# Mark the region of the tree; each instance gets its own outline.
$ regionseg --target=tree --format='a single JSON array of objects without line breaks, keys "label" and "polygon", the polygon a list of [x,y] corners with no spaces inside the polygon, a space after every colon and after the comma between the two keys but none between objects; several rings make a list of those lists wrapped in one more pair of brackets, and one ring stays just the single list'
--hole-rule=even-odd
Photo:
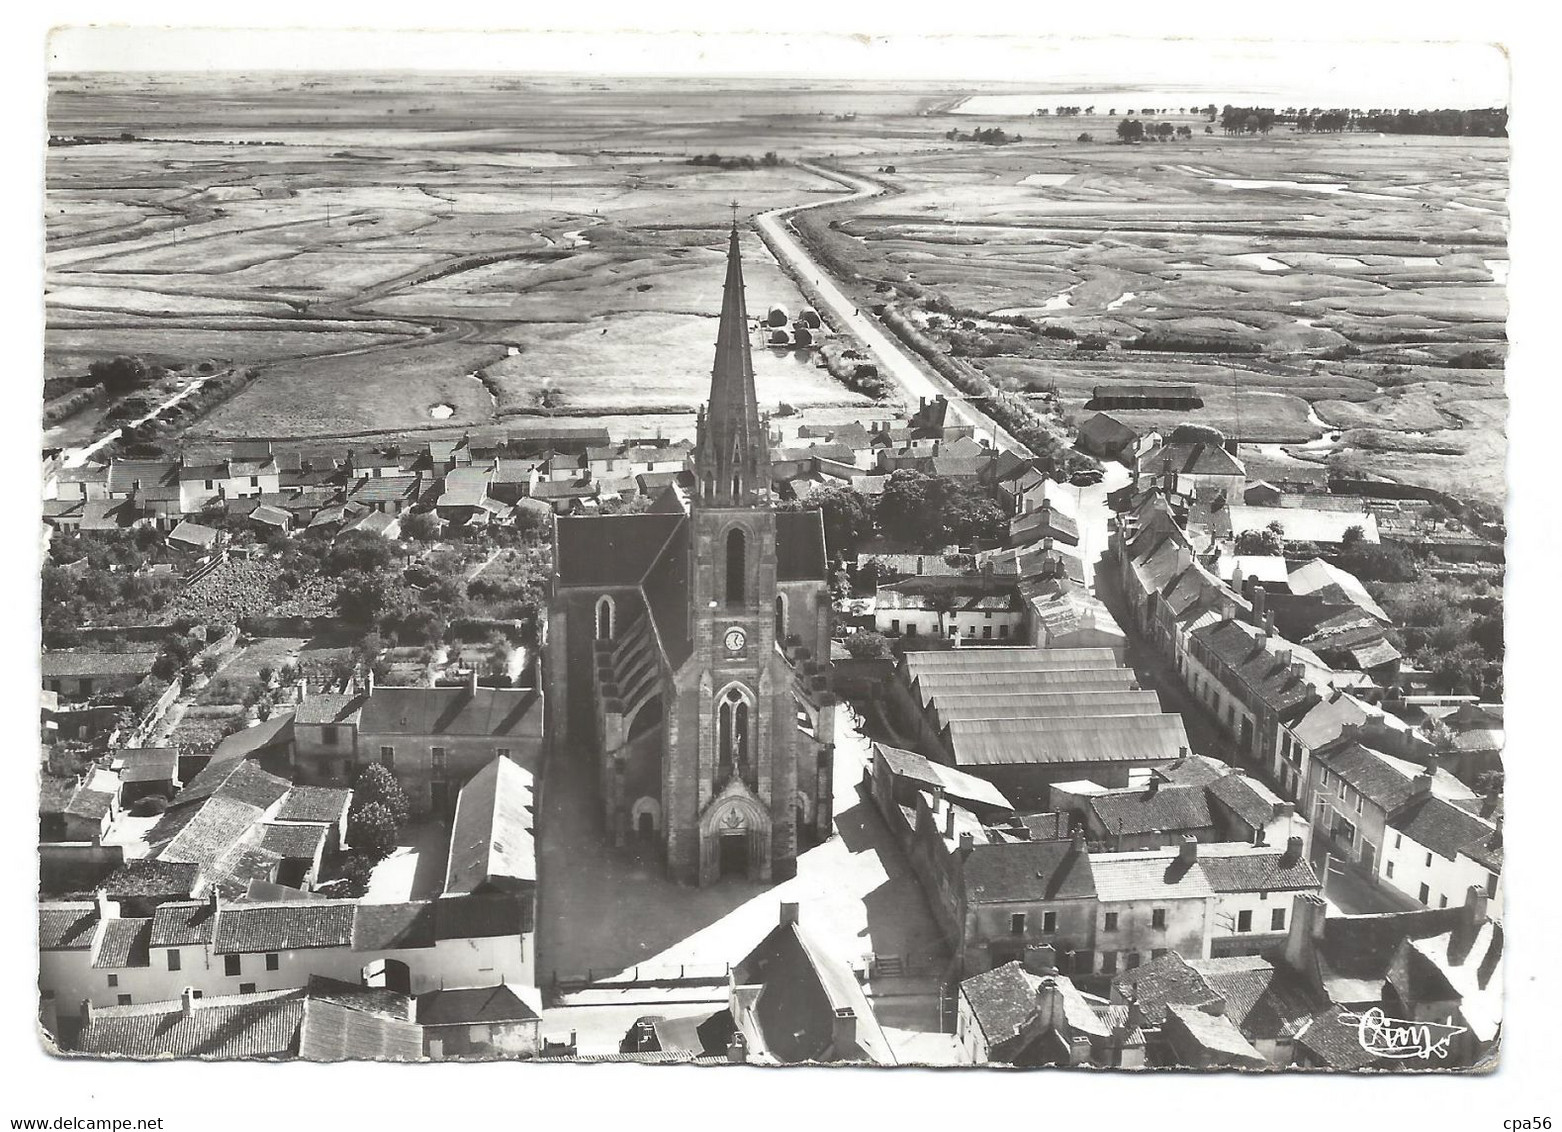
[{"label": "tree", "polygon": [[93,384],[101,385],[110,395],[117,395],[131,391],[146,384],[149,379],[149,371],[141,359],[129,356],[117,356],[111,360],[94,362],[89,365],[88,372]]},{"label": "tree", "polygon": [[1143,140],[1144,134],[1144,124],[1136,119],[1124,118],[1117,125],[1116,130],[1119,140],[1125,143],[1137,142]]},{"label": "tree", "polygon": [[430,511],[405,516],[401,522],[401,530],[403,537],[427,544],[438,539],[440,528],[440,523],[436,514]]},{"label": "tree", "polygon": [[356,851],[381,860],[396,848],[399,825],[389,808],[381,802],[371,802],[360,806],[355,806],[349,815],[348,830],[349,841]]},{"label": "tree", "polygon": [[892,653],[889,642],[882,634],[868,630],[858,630],[845,638],[843,645],[854,659],[888,659]]},{"label": "tree", "polygon": [[385,570],[391,565],[393,551],[388,541],[376,535],[360,531],[351,531],[337,539],[326,552],[321,563],[322,572],[332,576],[343,575],[351,571],[374,572]]},{"label": "tree", "polygon": [[1087,144],[1093,142],[1093,136],[1088,132],[1083,132],[1077,136],[1076,142],[1080,143]]},{"label": "tree", "polygon": [[1271,524],[1269,528],[1262,530],[1252,530],[1241,532],[1235,540],[1236,552],[1241,555],[1270,556],[1278,556],[1284,553],[1283,541],[1280,536],[1273,528],[1276,524]]},{"label": "tree", "polygon": [[375,803],[384,805],[398,825],[405,823],[408,813],[408,805],[405,793],[400,783],[392,772],[382,764],[375,763],[367,765],[359,776],[354,786],[354,808]]},{"label": "tree", "polygon": [[1360,525],[1352,525],[1345,530],[1341,539],[1342,549],[1349,550],[1364,542],[1364,528]]},{"label": "tree", "polygon": [[822,488],[816,491],[805,501],[792,505],[793,510],[821,510],[827,548],[830,555],[837,556],[853,553],[860,542],[873,534],[874,514],[871,500],[846,485]]},{"label": "tree", "polygon": [[388,603],[387,583],[384,575],[358,570],[350,570],[339,579],[336,596],[337,613],[350,623],[360,626],[367,626],[372,624]]}]

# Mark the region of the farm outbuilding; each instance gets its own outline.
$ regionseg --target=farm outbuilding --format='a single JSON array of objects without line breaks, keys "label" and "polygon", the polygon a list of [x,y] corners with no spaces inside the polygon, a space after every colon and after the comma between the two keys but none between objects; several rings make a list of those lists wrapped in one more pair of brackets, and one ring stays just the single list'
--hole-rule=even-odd
[{"label": "farm outbuilding", "polygon": [[769,343],[774,346],[786,346],[790,344],[790,336],[786,329],[774,329],[770,331],[768,338]]},{"label": "farm outbuilding", "polygon": [[808,328],[815,330],[819,329],[821,325],[821,320],[817,311],[812,308],[805,307],[800,311],[798,321]]},{"label": "farm outbuilding", "polygon": [[765,320],[765,325],[774,328],[784,327],[790,322],[790,315],[784,307],[774,306],[769,311]]}]

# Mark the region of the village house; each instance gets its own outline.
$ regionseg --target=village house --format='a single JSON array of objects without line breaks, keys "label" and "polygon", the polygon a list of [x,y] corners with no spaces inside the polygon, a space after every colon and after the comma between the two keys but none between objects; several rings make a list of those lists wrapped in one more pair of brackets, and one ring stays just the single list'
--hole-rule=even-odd
[{"label": "village house", "polygon": [[[1389,881],[1396,887],[1413,886],[1409,890],[1421,904],[1440,906],[1459,892],[1433,892],[1430,880],[1398,875],[1403,862],[1385,854],[1385,839],[1399,838],[1398,851],[1403,849],[1404,833],[1390,830],[1394,821],[1409,820],[1408,811],[1421,807],[1433,796],[1455,804],[1466,803],[1477,812],[1481,803],[1477,794],[1438,766],[1434,757],[1420,764],[1379,750],[1389,736],[1348,725],[1335,742],[1313,751],[1304,804],[1315,830],[1313,850],[1315,857],[1324,852],[1358,866],[1371,882]],[[1427,820],[1437,822],[1436,810]],[[1432,865],[1423,865],[1429,876]]]},{"label": "village house", "polygon": [[1025,1067],[1123,1064],[1110,1051],[1114,1031],[1068,977],[1055,973],[1033,973],[1016,960],[960,982],[957,1005],[956,1033],[963,1065],[1005,1064]]},{"label": "village house", "polygon": [[1241,498],[1247,478],[1245,466],[1233,452],[1234,446],[1219,431],[1205,426],[1181,425],[1171,430],[1158,447],[1150,448],[1137,458],[1134,469],[1136,487],[1149,487],[1156,476],[1176,475],[1190,481],[1194,494],[1201,498],[1233,500]]},{"label": "village house", "polygon": [[436,1061],[470,1058],[536,1058],[542,1049],[539,1011],[511,986],[503,983],[491,986],[426,991],[416,998],[416,1016],[423,1033],[423,1054]]},{"label": "village house", "polygon": [[863,1062],[880,1065],[896,1065],[896,1058],[852,969],[817,940],[800,922],[800,905],[784,901],[780,907],[780,923],[730,970],[728,1008],[734,1027],[733,1039],[751,1063],[772,1064]]},{"label": "village house", "polygon": [[420,688],[376,686],[371,680],[365,692],[323,693],[303,687],[293,723],[293,768],[298,781],[318,785],[347,785],[369,763],[377,762],[391,770],[403,786],[414,814],[451,814],[461,787],[496,757],[510,759],[524,766],[538,766],[543,748],[543,694],[535,689],[480,687],[474,670],[463,687]]},{"label": "village house", "polygon": [[928,576],[880,585],[874,599],[874,629],[889,637],[929,636],[939,639],[959,640],[961,644],[971,645],[1021,641],[1026,635],[1025,606],[1013,584],[996,583],[977,574],[953,578]]},{"label": "village house", "polygon": [[1151,431],[1142,436],[1132,427],[1106,412],[1096,412],[1080,423],[1076,430],[1075,445],[1080,451],[1099,459],[1116,461],[1132,468],[1138,455],[1159,445],[1161,438],[1159,432]]}]

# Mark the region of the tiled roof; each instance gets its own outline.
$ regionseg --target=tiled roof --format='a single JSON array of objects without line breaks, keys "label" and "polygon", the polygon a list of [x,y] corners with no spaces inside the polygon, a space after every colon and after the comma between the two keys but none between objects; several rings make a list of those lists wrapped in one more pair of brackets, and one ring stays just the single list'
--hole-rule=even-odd
[{"label": "tiled roof", "polygon": [[299,1036],[298,1055],[303,1060],[322,1062],[353,1060],[393,1061],[418,1061],[423,1059],[423,1033],[420,1025],[357,1010],[331,1000],[306,998]]},{"label": "tiled roof", "polygon": [[974,904],[1018,901],[1092,899],[1096,892],[1090,854],[1083,850],[1076,852],[1070,842],[1046,842],[1023,841],[1001,844],[976,845],[967,860],[963,876],[969,902]]},{"label": "tiled roof", "polygon": [[169,541],[180,541],[204,548],[209,547],[218,539],[219,533],[216,529],[188,520],[182,520],[167,536]]},{"label": "tiled roof", "polygon": [[200,865],[203,874],[215,869],[220,860],[242,841],[259,820],[263,811],[258,807],[223,797],[212,797],[197,805],[181,806],[165,812],[146,838],[162,860]]},{"label": "tiled roof", "polygon": [[45,651],[40,659],[43,678],[59,677],[137,675],[149,673],[157,655],[153,652],[135,652],[113,653],[90,650],[76,651]]},{"label": "tiled roof", "polygon": [[1453,860],[1461,853],[1479,852],[1493,832],[1493,825],[1437,796],[1429,795],[1396,814],[1388,822],[1389,827],[1448,860]]},{"label": "tiled roof", "polygon": [[1153,790],[1137,790],[1130,792],[1114,792],[1090,797],[1088,804],[1106,831],[1113,835],[1141,834],[1156,831],[1175,831],[1201,829],[1212,826],[1213,820],[1203,787],[1165,785]]},{"label": "tiled roof", "polygon": [[540,737],[542,724],[541,697],[535,690],[478,688],[475,693],[467,687],[377,687],[366,699],[359,715],[359,733],[365,736],[458,736],[503,738]]},{"label": "tiled roof", "polygon": [[267,720],[225,737],[214,750],[212,758],[215,763],[220,759],[253,754],[272,746],[292,742],[293,711],[275,713]]},{"label": "tiled roof", "polygon": [[505,984],[488,987],[428,991],[417,997],[417,1017],[422,1026],[432,1026],[539,1021],[540,1017],[535,1010]]},{"label": "tiled roof", "polygon": [[1287,890],[1316,890],[1320,885],[1319,879],[1304,855],[1291,862],[1285,862],[1285,849],[1231,842],[1200,845],[1199,865],[1214,891],[1221,893],[1234,892],[1269,892]]},{"label": "tiled roof", "polygon": [[39,951],[90,950],[95,929],[99,919],[96,903],[58,903],[38,905]]},{"label": "tiled roof", "polygon": [[451,830],[445,892],[457,894],[477,891],[487,885],[505,885],[520,881],[535,882],[537,874],[536,850],[533,834],[533,775],[509,758],[495,757],[461,788]]},{"label": "tiled roof", "polygon": [[322,850],[328,835],[328,825],[312,823],[292,824],[268,824],[261,826],[260,849],[278,854],[282,859],[314,860]]},{"label": "tiled roof", "polygon": [[1011,962],[964,980],[960,984],[960,992],[970,1004],[974,1015],[989,1046],[994,1046],[1015,1036],[1036,1009],[1036,996],[1020,962]]},{"label": "tiled roof", "polygon": [[1279,800],[1266,787],[1243,774],[1235,773],[1220,777],[1208,785],[1208,791],[1228,809],[1254,830],[1262,830],[1275,816],[1275,807]]},{"label": "tiled roof", "polygon": [[1287,967],[1275,965],[1261,958],[1244,956],[1192,962],[1192,966],[1201,973],[1208,985],[1226,1001],[1226,1014],[1249,1041],[1293,1038],[1308,1025],[1316,1011],[1329,1005],[1326,997],[1313,991],[1304,981]]},{"label": "tiled roof", "polygon": [[345,788],[303,785],[294,785],[285,798],[276,816],[276,821],[321,822],[337,822],[351,801],[352,791]]},{"label": "tiled roof", "polygon": [[1173,473],[1188,475],[1214,475],[1240,477],[1246,474],[1241,462],[1219,444],[1196,441],[1174,441],[1157,447],[1141,457],[1138,466],[1143,475],[1160,475],[1169,461]]},{"label": "tiled roof", "polygon": [[100,885],[114,899],[130,896],[175,896],[188,897],[194,892],[197,881],[198,867],[195,863],[175,862],[149,858],[125,860]]},{"label": "tiled roof", "polygon": [[197,999],[187,1017],[181,1000],[97,1009],[82,1030],[77,1044],[81,1053],[114,1054],[135,1058],[196,1057],[223,1059],[288,1057],[295,1051],[304,1009],[304,991],[292,990]]},{"label": "tiled roof", "polygon": [[310,691],[295,710],[295,724],[318,725],[354,721],[366,696],[361,693],[334,693]]},{"label": "tiled roof", "polygon": [[1316,1012],[1299,1031],[1295,1044],[1309,1052],[1327,1068],[1340,1071],[1353,1071],[1368,1068],[1384,1068],[1388,1065],[1361,1044],[1359,1024],[1340,1020],[1345,1008],[1331,1004]]},{"label": "tiled roof", "polygon": [[946,797],[1007,810],[1013,806],[999,789],[985,780],[933,761],[911,751],[875,742],[873,746],[892,774],[932,787],[942,789]]},{"label": "tiled roof", "polygon": [[414,999],[409,995],[382,987],[369,987],[361,984],[318,975],[310,975],[305,988],[311,1000],[329,1002],[357,1011],[378,1015],[402,1021],[412,1021],[414,1017]]},{"label": "tiled roof", "polygon": [[[1241,684],[1273,710],[1283,715],[1300,708],[1319,694],[1307,678],[1305,666],[1310,656],[1303,648],[1273,637],[1261,643],[1259,630],[1244,622],[1228,620],[1194,630],[1192,636],[1219,659]],[[1291,652],[1291,663],[1282,665],[1278,652]]]},{"label": "tiled roof", "polygon": [[1230,1062],[1259,1066],[1265,1063],[1263,1056],[1242,1034],[1233,1021],[1223,1014],[1210,1014],[1198,1008],[1177,1004],[1168,1004],[1166,1024],[1175,1050],[1179,1038],[1183,1033],[1202,1050],[1213,1055],[1223,1063]]},{"label": "tiled roof", "polygon": [[1190,755],[1155,771],[1157,776],[1174,785],[1208,785],[1229,773],[1229,767],[1223,762],[1204,755]]},{"label": "tiled roof", "polygon": [[778,582],[806,580],[823,580],[827,576],[822,514],[814,510],[775,513],[777,577]]},{"label": "tiled roof", "polygon": [[1132,902],[1141,900],[1200,899],[1212,896],[1214,892],[1198,862],[1184,862],[1174,850],[1093,854],[1091,862],[1097,896],[1102,903]]},{"label": "tiled roof", "polygon": [[148,966],[151,918],[126,918],[107,919],[93,962],[94,969],[140,968]]},{"label": "tiled roof", "polygon": [[166,902],[158,906],[153,914],[149,943],[153,947],[171,947],[210,944],[217,916],[212,902],[208,900],[195,902]]},{"label": "tiled roof", "polygon": [[123,748],[116,751],[114,757],[121,765],[120,775],[123,782],[166,782],[176,775],[179,753],[178,748],[166,747],[147,747],[143,748]]},{"label": "tiled roof", "polygon": [[354,902],[302,902],[268,905],[225,905],[219,915],[213,949],[218,954],[264,952],[350,946],[353,934]]},{"label": "tiled roof", "polygon": [[1214,992],[1200,974],[1175,952],[1170,952],[1160,958],[1114,976],[1111,986],[1114,998],[1135,997],[1148,1023],[1158,1025],[1164,1021],[1167,1003],[1179,1003],[1199,1006],[1217,1001],[1220,996]]},{"label": "tiled roof", "polygon": [[352,931],[352,946],[355,951],[377,951],[433,947],[436,940],[436,909],[433,900],[399,903],[374,904],[359,902],[355,910]]}]

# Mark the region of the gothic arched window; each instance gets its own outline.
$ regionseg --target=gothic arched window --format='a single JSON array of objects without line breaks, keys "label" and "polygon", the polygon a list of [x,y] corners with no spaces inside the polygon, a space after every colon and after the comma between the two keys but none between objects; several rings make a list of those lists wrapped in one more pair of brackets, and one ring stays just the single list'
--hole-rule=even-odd
[{"label": "gothic arched window", "polygon": [[745,599],[746,561],[746,540],[742,528],[733,528],[727,536],[725,568],[726,578],[726,600],[728,605],[742,605]]},{"label": "gothic arched window", "polygon": [[751,725],[752,719],[750,701],[745,689],[735,684],[723,694],[718,705],[718,757],[720,764],[731,773],[740,773],[749,755]]},{"label": "gothic arched window", "polygon": [[612,598],[604,594],[599,600],[596,607],[596,635],[598,640],[609,641],[614,638],[614,628],[615,610]]},{"label": "gothic arched window", "polygon": [[775,604],[775,636],[778,641],[785,641],[786,635],[786,612],[785,595],[778,593]]}]

